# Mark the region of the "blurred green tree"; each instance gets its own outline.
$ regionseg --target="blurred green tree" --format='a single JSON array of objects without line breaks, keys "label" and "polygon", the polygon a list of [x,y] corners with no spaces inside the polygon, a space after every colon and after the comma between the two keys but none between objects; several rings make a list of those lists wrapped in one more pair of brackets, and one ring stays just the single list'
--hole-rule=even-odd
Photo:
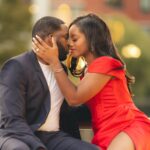
[{"label": "blurred green tree", "polygon": [[[134,76],[135,76],[136,81],[132,88],[135,95],[135,97],[134,98],[137,103],[142,103],[142,104],[146,103],[147,105],[148,103],[150,104],[149,98],[150,98],[150,72],[150,56],[149,52],[150,44],[150,37],[149,33],[145,32],[140,25],[139,25],[125,16],[116,15],[111,17],[106,16],[104,17],[110,28],[111,33],[117,48],[118,48],[118,50],[121,55],[127,66],[128,71]],[[128,44],[133,44],[140,48],[141,52],[141,56],[138,58],[127,58],[122,55],[122,48],[127,45],[130,45]]]},{"label": "blurred green tree", "polygon": [[28,10],[29,4],[30,3],[24,0],[1,0],[0,3],[0,65],[7,59],[26,50],[29,46],[30,33],[31,29],[31,16]]}]

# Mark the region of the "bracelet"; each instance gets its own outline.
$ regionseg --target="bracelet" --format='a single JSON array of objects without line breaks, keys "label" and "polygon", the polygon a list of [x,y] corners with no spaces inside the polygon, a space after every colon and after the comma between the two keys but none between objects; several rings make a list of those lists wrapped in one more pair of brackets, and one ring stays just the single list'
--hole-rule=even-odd
[{"label": "bracelet", "polygon": [[53,71],[54,73],[58,73],[64,70],[62,67],[60,68],[54,69]]},{"label": "bracelet", "polygon": [[58,73],[64,70],[64,68],[60,65],[62,64],[57,63],[59,64],[54,65],[50,65],[50,66],[54,73]]}]

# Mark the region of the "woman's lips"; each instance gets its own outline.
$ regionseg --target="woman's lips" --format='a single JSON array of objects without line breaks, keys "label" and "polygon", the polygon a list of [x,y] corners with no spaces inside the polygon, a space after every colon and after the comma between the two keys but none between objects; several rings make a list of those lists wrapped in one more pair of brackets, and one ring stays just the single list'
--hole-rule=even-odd
[{"label": "woman's lips", "polygon": [[75,49],[74,48],[70,48],[70,50],[74,51]]},{"label": "woman's lips", "polygon": [[70,49],[70,51],[72,54],[75,50],[76,49]]}]

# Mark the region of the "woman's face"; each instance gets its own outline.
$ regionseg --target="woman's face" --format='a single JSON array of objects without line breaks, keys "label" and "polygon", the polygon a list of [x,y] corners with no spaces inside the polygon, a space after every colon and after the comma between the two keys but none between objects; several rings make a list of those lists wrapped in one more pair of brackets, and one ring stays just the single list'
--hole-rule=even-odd
[{"label": "woman's face", "polygon": [[70,53],[73,55],[71,56],[77,57],[82,56],[86,56],[87,53],[89,53],[87,43],[87,41],[84,34],[80,31],[79,27],[75,26],[77,25],[72,25],[69,30],[69,39],[68,41]]}]

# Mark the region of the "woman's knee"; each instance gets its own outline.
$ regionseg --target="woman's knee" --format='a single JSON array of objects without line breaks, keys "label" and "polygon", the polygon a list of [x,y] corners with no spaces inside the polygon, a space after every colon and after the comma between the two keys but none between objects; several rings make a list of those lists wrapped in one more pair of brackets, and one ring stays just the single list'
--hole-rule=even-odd
[{"label": "woman's knee", "polygon": [[122,132],[118,134],[112,141],[108,147],[107,150],[135,150],[135,149],[132,139],[124,132]]}]

